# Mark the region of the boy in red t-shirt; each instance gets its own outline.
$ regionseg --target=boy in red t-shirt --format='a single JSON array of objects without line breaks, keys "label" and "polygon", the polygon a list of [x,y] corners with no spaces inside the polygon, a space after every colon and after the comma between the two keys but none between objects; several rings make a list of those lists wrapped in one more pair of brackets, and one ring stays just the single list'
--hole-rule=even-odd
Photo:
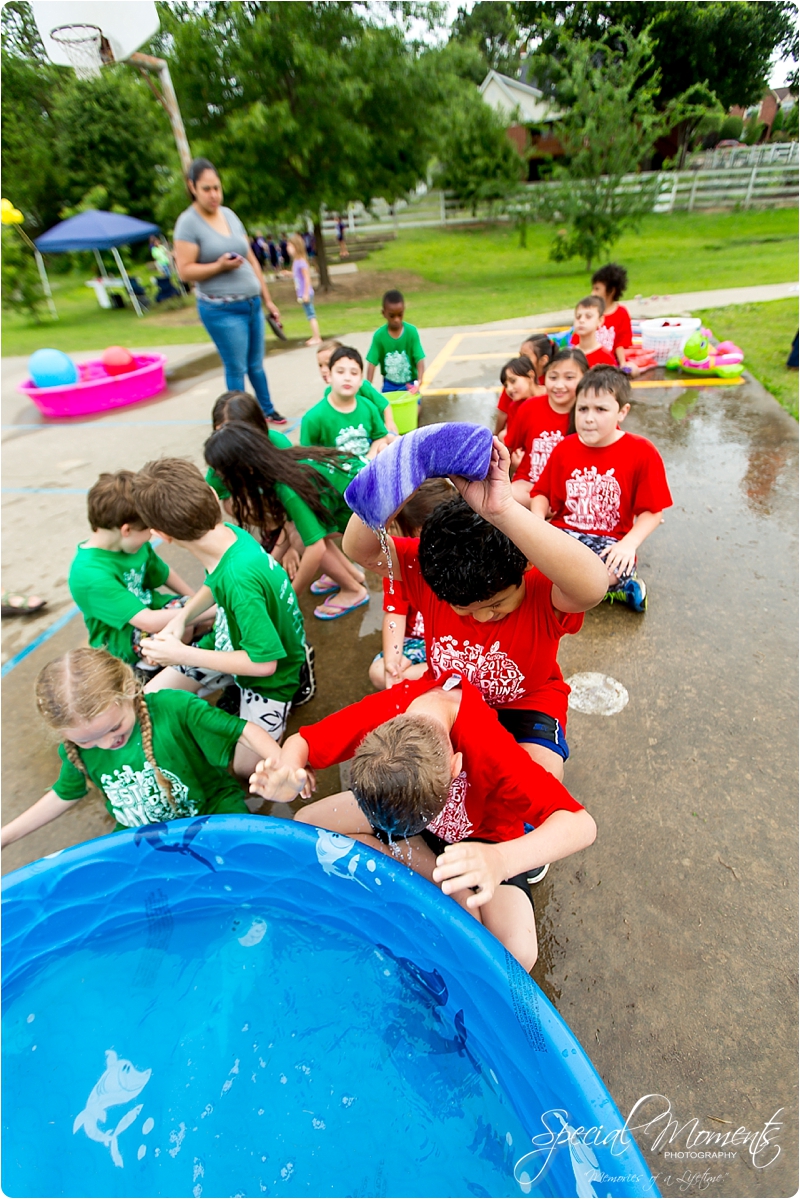
[{"label": "boy in red t-shirt", "polygon": [[574,323],[574,334],[571,340],[573,344],[577,344],[585,355],[590,368],[597,365],[616,365],[616,360],[611,353],[602,346],[597,334],[603,319],[605,306],[603,300],[598,296],[593,294],[579,301],[575,308]]},{"label": "boy in red t-shirt", "polygon": [[453,480],[462,497],[439,505],[425,522],[419,539],[388,537],[392,563],[387,563],[376,533],[353,515],[344,534],[343,547],[348,556],[384,578],[390,571],[403,585],[405,596],[423,616],[428,663],[434,679],[454,670],[475,684],[489,705],[498,709],[500,720],[532,758],[560,779],[569,750],[564,735],[569,691],[556,660],[560,636],[580,630],[584,612],[599,603],[606,591],[606,569],[591,551],[535,517],[513,498],[509,478],[510,453],[495,437],[488,476],[482,481]]},{"label": "boy in red t-shirt", "polygon": [[[472,685],[455,673],[444,679],[404,683],[370,696],[310,726],[304,726],[283,745],[280,764],[260,763],[250,781],[251,789],[268,800],[287,802],[310,789],[306,768],[319,769],[350,759],[351,790],[325,798],[301,809],[295,819],[356,839],[411,866],[472,912],[529,971],[537,959],[537,938],[527,875],[543,863],[558,860],[590,845],[597,835],[594,820],[553,777],[535,763],[502,727]],[[526,834],[525,823],[537,826]]]},{"label": "boy in red t-shirt", "polygon": [[645,612],[647,605],[646,585],[636,575],[636,552],[640,545],[662,522],[662,511],[673,504],[662,459],[654,445],[646,438],[625,432],[618,427],[630,411],[630,382],[619,368],[597,367],[589,371],[578,384],[575,411],[576,434],[565,439],[554,450],[532,491],[531,512],[543,520],[553,511],[551,524],[568,532],[602,557],[608,569],[608,599],[625,602],[636,611]]}]

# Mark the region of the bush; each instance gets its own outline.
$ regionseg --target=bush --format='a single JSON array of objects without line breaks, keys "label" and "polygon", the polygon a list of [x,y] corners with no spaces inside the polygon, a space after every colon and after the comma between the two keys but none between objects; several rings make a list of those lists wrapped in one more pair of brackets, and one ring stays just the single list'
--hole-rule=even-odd
[{"label": "bush", "polygon": [[33,253],[23,242],[13,228],[2,227],[2,306],[12,311],[28,314],[38,320],[44,301],[42,287]]},{"label": "bush", "polygon": [[744,123],[742,118],[734,115],[729,115],[723,122],[719,131],[719,140],[739,140],[741,137]]}]

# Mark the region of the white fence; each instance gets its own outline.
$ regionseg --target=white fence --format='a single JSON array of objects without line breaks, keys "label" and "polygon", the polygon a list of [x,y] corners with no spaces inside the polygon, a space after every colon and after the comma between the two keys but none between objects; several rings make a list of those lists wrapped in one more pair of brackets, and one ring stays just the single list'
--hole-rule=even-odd
[{"label": "white fence", "polygon": [[798,142],[778,142],[747,146],[740,146],[704,151],[690,157],[689,162],[690,169],[715,170],[729,168],[775,165],[798,165]]},{"label": "white fence", "polygon": [[[653,206],[654,213],[711,209],[794,206],[798,204],[799,183],[796,165],[781,164],[658,173],[658,195]],[[491,219],[505,221],[510,219],[480,208],[477,216],[442,191],[433,190],[390,206],[383,200],[374,200],[369,212],[361,204],[349,206],[346,225],[352,233],[373,230],[430,227],[481,222]],[[653,181],[652,172],[625,176],[620,187],[627,191],[640,187],[644,181]],[[335,221],[330,217],[324,221],[325,233],[332,236],[335,230]],[[546,188],[554,185],[542,182],[526,185],[531,189]]]}]

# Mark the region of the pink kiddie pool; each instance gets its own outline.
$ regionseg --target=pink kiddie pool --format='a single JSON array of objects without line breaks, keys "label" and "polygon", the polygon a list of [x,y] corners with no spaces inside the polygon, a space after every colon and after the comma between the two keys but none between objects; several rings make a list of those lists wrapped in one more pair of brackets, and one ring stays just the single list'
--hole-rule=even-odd
[{"label": "pink kiddie pool", "polygon": [[79,365],[79,381],[71,385],[37,388],[29,378],[18,386],[18,390],[30,398],[46,417],[58,419],[82,416],[136,403],[157,395],[166,388],[165,372],[166,356],[158,354],[134,355],[135,369],[122,374],[110,375],[99,358]]}]

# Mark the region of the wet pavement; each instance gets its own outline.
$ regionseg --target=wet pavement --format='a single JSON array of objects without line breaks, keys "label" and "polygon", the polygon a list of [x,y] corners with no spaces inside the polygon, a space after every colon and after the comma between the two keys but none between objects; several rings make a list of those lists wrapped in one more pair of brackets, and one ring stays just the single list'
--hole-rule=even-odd
[{"label": "wet pavement", "polygon": [[[638,1124],[670,1105],[678,1126],[672,1143],[651,1150],[663,1123],[636,1135],[664,1195],[783,1196],[797,1191],[796,1008],[797,993],[796,664],[797,426],[755,382],[736,387],[637,389],[627,427],[654,440],[665,460],[675,505],[640,555],[640,573],[648,583],[651,606],[644,617],[606,604],[588,614],[581,635],[563,640],[560,658],[565,675],[594,670],[617,679],[630,693],[628,705],[615,716],[570,715],[566,784],[598,820],[598,843],[580,856],[557,864],[534,890],[542,954],[533,974],[584,1045],[625,1116],[643,1096],[655,1094]],[[37,419],[13,393],[13,364],[4,359],[4,584],[41,590],[53,599],[49,613],[32,624],[3,621],[4,660],[70,608],[65,578],[75,543],[84,535],[85,491],[100,470],[132,466],[164,453],[200,457],[212,400],[222,389],[217,369],[177,382],[166,399],[78,426],[25,429]],[[84,640],[81,620],[72,620],[7,675],[3,700],[3,816],[7,820],[40,795],[56,776],[56,748],[36,724],[31,684],[44,662]],[[302,603],[317,656],[319,693],[313,702],[292,716],[293,729],[364,695],[368,663],[380,647],[380,595],[374,579],[371,607],[330,625],[313,620],[310,596]],[[498,357],[445,362],[424,409],[426,422],[457,419],[491,423],[500,360],[520,344],[507,325],[494,336],[458,349]],[[111,827],[100,800],[90,797],[64,818],[5,852],[3,871]],[[293,419],[319,396],[312,353],[301,349],[267,363],[276,403]],[[702,1133],[760,1132],[772,1117],[771,1144],[752,1154],[738,1144],[721,1150]],[[201,581],[193,560],[170,546],[159,550],[195,583]],[[430,361],[446,346],[453,330],[422,331]],[[338,771],[320,777],[320,793],[338,788]]]}]

